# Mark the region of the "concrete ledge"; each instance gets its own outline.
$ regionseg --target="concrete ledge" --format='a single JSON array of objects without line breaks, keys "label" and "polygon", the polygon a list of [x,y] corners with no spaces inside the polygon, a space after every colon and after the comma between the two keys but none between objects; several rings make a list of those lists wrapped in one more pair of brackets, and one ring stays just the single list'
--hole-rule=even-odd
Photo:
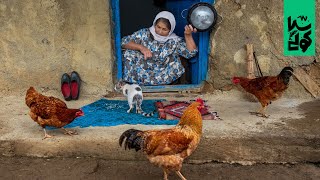
[{"label": "concrete ledge", "polygon": [[[263,163],[279,163],[314,162],[320,162],[320,137],[277,137],[271,136],[269,137],[228,138],[210,137],[204,137],[195,153],[187,160],[195,162],[208,162],[213,161],[244,164]],[[60,141],[34,141],[30,140],[0,141],[0,154],[8,156],[24,156],[47,157],[98,157],[111,160],[147,160],[141,153],[137,153],[133,150],[127,152],[119,147],[117,139],[111,141],[102,139],[98,140],[85,140],[68,138],[68,140]]]},{"label": "concrete ledge", "polygon": [[[305,100],[282,99],[272,104],[268,111],[271,116],[267,119],[251,115],[247,112],[253,110],[260,106],[258,103],[239,98],[236,100],[229,94],[219,94],[217,95],[202,95],[203,98],[208,100],[208,105],[218,112],[220,116],[223,120],[209,120],[203,121],[203,135],[200,145],[187,161],[194,162],[208,162],[212,161],[247,164],[260,163],[281,163],[312,162],[320,162],[320,126],[319,101],[315,101],[305,102]],[[133,150],[129,151],[120,148],[118,144],[118,139],[121,133],[130,128],[134,128],[143,130],[150,129],[159,129],[171,127],[167,126],[125,125],[110,127],[102,127],[76,128],[79,134],[75,136],[64,135],[59,129],[48,131],[54,138],[42,140],[43,132],[41,128],[34,122],[30,118],[27,114],[28,110],[23,101],[23,97],[5,97],[1,103],[1,112],[12,112],[0,114],[0,154],[7,156],[66,157],[98,157],[113,160],[147,160],[141,153],[137,153]],[[82,101],[69,102],[68,107],[78,107],[97,100],[88,98]]]}]

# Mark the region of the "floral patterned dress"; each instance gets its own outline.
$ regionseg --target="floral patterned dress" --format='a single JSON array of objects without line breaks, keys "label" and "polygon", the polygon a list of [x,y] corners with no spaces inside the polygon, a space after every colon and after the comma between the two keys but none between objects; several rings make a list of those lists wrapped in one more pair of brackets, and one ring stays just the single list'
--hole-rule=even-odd
[{"label": "floral patterned dress", "polygon": [[198,51],[197,49],[190,51],[186,48],[186,43],[181,37],[176,40],[170,39],[164,43],[154,40],[153,37],[148,28],[144,28],[128,36],[122,38],[121,45],[127,44],[131,41],[142,45],[148,48],[152,53],[153,57],[146,60],[144,59],[144,55],[139,51],[127,49],[123,51],[123,80],[127,82],[132,83],[143,85],[162,85],[169,84],[178,79],[185,71],[184,67],[181,63],[179,56],[184,57],[188,59],[196,55]]}]

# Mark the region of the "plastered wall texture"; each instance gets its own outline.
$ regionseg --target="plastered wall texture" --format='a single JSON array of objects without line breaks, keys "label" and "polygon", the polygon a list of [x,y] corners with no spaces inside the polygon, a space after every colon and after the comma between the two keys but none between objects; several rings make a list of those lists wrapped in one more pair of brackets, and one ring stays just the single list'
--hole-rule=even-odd
[{"label": "plastered wall texture", "polygon": [[[283,1],[277,0],[270,0],[266,1],[260,0],[217,0],[215,6],[221,17],[218,22],[220,22],[211,35],[211,51],[209,64],[208,82],[218,89],[226,87],[230,85],[230,77],[235,75],[242,76],[247,76],[246,67],[246,44],[252,42],[257,59],[264,75],[275,75],[279,73],[283,67],[289,65],[293,67],[300,65],[307,65],[311,63],[316,59],[319,63],[320,39],[316,38],[316,44],[317,54],[313,57],[287,57],[283,56]],[[290,86],[285,94],[286,96],[301,97],[311,96],[297,80],[292,80]],[[320,5],[318,0],[316,4],[316,22],[320,21]],[[317,27],[316,36],[319,36],[320,23],[316,23]]]},{"label": "plastered wall texture", "polygon": [[[82,93],[88,95],[103,95],[108,91],[112,91],[116,70],[113,46],[113,25],[111,21],[111,6],[109,0],[34,0],[30,1],[24,0],[0,0],[0,85],[0,94],[24,93],[29,86],[34,86],[39,88],[60,91],[60,77],[65,72],[78,71],[83,81],[81,88]],[[217,25],[211,34],[211,51],[209,58],[208,82],[216,89],[223,89],[231,84],[230,77],[235,76],[246,76],[246,54],[245,43],[252,43],[259,63],[264,75],[275,75],[286,65],[294,66],[311,63],[314,59],[319,60],[319,54],[314,57],[283,57],[283,2],[279,0],[217,0],[215,6],[220,16]],[[310,96],[299,82],[294,79],[285,95],[302,97]],[[320,1],[317,0],[316,15],[317,22],[320,18]],[[320,22],[316,24],[317,28],[316,36],[319,36]],[[317,38],[317,52],[319,52],[320,38]]]},{"label": "plastered wall texture", "polygon": [[40,88],[60,90],[60,79],[62,74],[66,72],[77,71],[80,75],[83,81],[81,91],[86,94],[101,94],[105,93],[106,89],[112,89],[112,78],[113,54],[111,40],[109,5],[109,1],[103,0],[34,0],[30,1],[24,0],[0,0],[0,63],[1,61],[0,73],[1,93],[16,92],[21,93],[26,91],[29,86],[34,86]]}]

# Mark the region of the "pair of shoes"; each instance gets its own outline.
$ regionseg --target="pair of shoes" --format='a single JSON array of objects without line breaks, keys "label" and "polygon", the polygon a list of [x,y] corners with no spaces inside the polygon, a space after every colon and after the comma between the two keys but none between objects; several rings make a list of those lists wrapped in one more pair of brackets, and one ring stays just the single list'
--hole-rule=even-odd
[{"label": "pair of shoes", "polygon": [[76,100],[79,98],[80,90],[80,86],[81,80],[79,74],[75,71],[74,70],[71,74],[71,76],[68,75],[70,74],[65,73],[62,75],[61,82],[61,91],[63,95],[65,100],[68,101],[72,100]]}]

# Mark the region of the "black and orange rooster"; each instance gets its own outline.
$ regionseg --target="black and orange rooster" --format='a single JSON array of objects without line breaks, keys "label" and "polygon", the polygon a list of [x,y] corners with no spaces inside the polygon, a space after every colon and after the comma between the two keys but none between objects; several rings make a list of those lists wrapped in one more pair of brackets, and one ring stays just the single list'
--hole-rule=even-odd
[{"label": "black and orange rooster", "polygon": [[232,81],[233,81],[234,84],[240,84],[244,89],[246,91],[252,94],[258,99],[262,106],[257,112],[253,112],[253,114],[259,115],[263,117],[268,117],[265,113],[267,106],[272,103],[271,102],[276,100],[281,97],[283,93],[288,87],[289,82],[290,78],[293,74],[293,69],[290,67],[284,67],[278,76],[267,76],[250,79],[243,77],[233,77]]},{"label": "black and orange rooster", "polygon": [[76,134],[76,132],[66,130],[62,127],[72,122],[76,118],[85,115],[81,109],[69,109],[65,103],[61,100],[57,98],[53,97],[48,97],[43,95],[39,93],[32,87],[27,90],[25,100],[26,104],[30,109],[29,116],[43,128],[45,135],[43,139],[53,137],[46,133],[45,127],[48,126],[60,128],[64,129],[68,135]]},{"label": "black and orange rooster", "polygon": [[201,136],[202,132],[202,117],[199,111],[204,108],[204,104],[202,99],[198,99],[187,107],[182,116],[178,124],[174,127],[170,129],[155,130],[151,130],[143,131],[134,129],[130,129],[126,131],[120,136],[119,141],[121,147],[124,141],[124,145],[125,149],[135,149],[136,151],[141,150],[145,153],[150,162],[162,168],[164,173],[164,179],[167,180],[169,171],[175,171],[178,176],[182,179],[185,179],[179,170],[181,170],[184,159],[191,155],[191,154],[197,147],[200,141]]}]

